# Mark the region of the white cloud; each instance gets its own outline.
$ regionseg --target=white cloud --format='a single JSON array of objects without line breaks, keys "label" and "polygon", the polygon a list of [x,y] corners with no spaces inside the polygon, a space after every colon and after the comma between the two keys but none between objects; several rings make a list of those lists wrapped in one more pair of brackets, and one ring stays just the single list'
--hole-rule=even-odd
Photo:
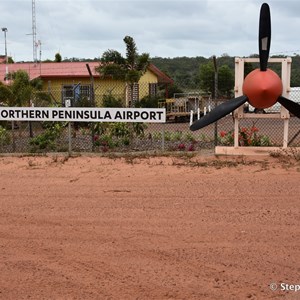
[{"label": "white cloud", "polygon": [[[123,41],[124,36],[130,35],[135,39],[139,52],[148,52],[152,56],[172,57],[177,56],[203,56],[220,55],[226,52],[230,55],[245,56],[258,52],[257,45],[257,40],[259,13],[261,2],[257,0],[176,0],[130,0],[67,0],[63,1],[55,0],[36,0],[37,39],[42,41],[42,59],[53,59],[58,50],[65,57],[92,58],[100,56],[106,49],[116,49],[124,54],[125,48]],[[31,14],[31,0],[0,0],[1,9],[0,14],[0,26],[8,28],[7,38],[8,44],[8,53],[13,56],[15,60],[32,60],[32,36],[25,34],[32,33]],[[291,54],[300,48],[296,32],[300,24],[298,13],[300,9],[300,2],[292,0],[283,1],[275,0],[270,0],[272,23],[272,38],[271,53],[285,52]],[[0,53],[4,53],[4,36],[0,41]]]}]

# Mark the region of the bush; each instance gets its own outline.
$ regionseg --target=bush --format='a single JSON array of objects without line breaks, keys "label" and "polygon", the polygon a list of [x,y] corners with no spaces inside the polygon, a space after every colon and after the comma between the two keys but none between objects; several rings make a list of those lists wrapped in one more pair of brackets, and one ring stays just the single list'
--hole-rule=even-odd
[{"label": "bush", "polygon": [[57,140],[61,135],[64,125],[65,124],[59,123],[53,123],[51,124],[47,124],[47,129],[41,134],[35,137],[30,140],[30,144],[32,147],[32,152],[34,152],[38,150],[54,150],[56,147],[56,142]]},{"label": "bush", "polygon": [[98,146],[103,151],[108,151],[108,149],[111,149],[120,145],[124,145],[126,146],[130,145],[131,140],[135,137],[143,137],[146,126],[144,123],[134,123],[116,122],[114,123],[99,123],[95,124],[93,128],[94,132],[94,146]]},{"label": "bush", "polygon": [[0,126],[0,143],[1,147],[3,145],[8,145],[10,142],[11,141],[10,136],[7,130],[8,129],[3,128],[5,127]]},{"label": "bush", "polygon": [[160,99],[157,97],[150,96],[146,96],[136,103],[135,107],[148,108],[156,108],[158,107],[158,103]]},{"label": "bush", "polygon": [[104,95],[103,100],[103,107],[114,108],[118,108],[123,107],[123,104],[121,99],[118,99],[113,96],[110,94],[108,95]]},{"label": "bush", "polygon": [[[239,135],[238,139],[239,143],[239,146],[272,146],[272,143],[269,137],[265,135],[262,135],[258,134],[259,129],[257,127],[253,126],[249,128],[244,127],[239,129]],[[225,131],[221,131],[219,136],[218,138],[219,144],[227,146],[232,145],[233,145],[234,141],[234,132],[232,131],[227,132]]]}]

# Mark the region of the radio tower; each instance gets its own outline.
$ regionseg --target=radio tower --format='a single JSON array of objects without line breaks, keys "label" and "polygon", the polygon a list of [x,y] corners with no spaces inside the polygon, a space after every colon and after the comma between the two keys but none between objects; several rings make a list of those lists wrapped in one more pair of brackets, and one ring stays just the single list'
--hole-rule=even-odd
[{"label": "radio tower", "polygon": [[33,45],[33,60],[35,64],[37,61],[37,49],[38,45],[36,41],[36,21],[35,4],[35,0],[32,0],[32,27]]}]

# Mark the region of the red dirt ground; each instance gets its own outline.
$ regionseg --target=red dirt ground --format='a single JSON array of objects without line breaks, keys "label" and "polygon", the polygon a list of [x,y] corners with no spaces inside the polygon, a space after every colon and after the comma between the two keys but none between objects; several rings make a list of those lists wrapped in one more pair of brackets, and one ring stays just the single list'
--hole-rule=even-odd
[{"label": "red dirt ground", "polygon": [[[273,157],[255,158],[233,158],[195,157],[191,159],[170,157],[118,158],[88,157],[66,158],[59,156],[43,157],[0,157],[0,164],[0,268],[0,299],[219,299],[300,299],[300,291],[294,291],[300,283],[300,210],[299,206],[300,184],[300,162]],[[281,283],[289,284],[289,291],[282,291]],[[272,282],[277,284],[277,291],[272,291],[269,286]]]}]

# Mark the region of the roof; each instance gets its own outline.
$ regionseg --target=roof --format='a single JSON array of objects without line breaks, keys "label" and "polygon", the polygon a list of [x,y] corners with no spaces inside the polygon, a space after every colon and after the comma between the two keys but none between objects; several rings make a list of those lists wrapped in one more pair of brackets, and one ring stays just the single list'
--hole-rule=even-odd
[{"label": "roof", "polygon": [[[89,73],[86,64],[89,64],[92,73],[94,77],[99,77],[99,73],[95,72],[95,67],[99,67],[99,62],[63,62],[59,63],[14,63],[8,65],[8,73],[19,71],[17,70],[24,70],[29,74],[30,80],[37,78],[60,78],[89,77]],[[0,64],[0,80],[4,81],[6,66],[5,64]]]},{"label": "roof", "polygon": [[[100,77],[99,73],[95,71],[95,68],[100,66],[98,65],[101,63],[93,61],[94,62],[64,62],[56,63],[58,62],[44,63],[14,63],[8,65],[8,73],[19,71],[17,70],[24,70],[29,74],[30,80],[37,78],[77,78],[91,77],[90,76],[86,65],[88,64],[92,73],[95,78]],[[172,83],[174,81],[152,64],[150,64],[148,68],[152,72],[158,77],[158,81],[162,83]],[[4,82],[6,70],[6,64],[0,64],[0,81]]]},{"label": "roof", "polygon": [[174,82],[174,80],[172,79],[164,73],[158,68],[154,65],[150,63],[149,67],[148,67],[150,71],[151,71],[155,74],[156,74],[158,78],[158,82],[162,83],[166,83],[173,84]]}]

